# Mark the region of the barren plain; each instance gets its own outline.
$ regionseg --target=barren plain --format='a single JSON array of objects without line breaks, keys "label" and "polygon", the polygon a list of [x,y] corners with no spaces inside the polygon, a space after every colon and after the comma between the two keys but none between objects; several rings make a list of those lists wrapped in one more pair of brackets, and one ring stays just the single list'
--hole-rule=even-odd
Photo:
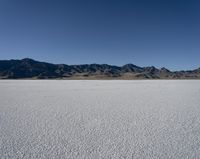
[{"label": "barren plain", "polygon": [[0,80],[0,158],[28,158],[26,159],[37,158],[65,158],[69,159],[78,158],[96,159],[121,158],[128,159],[155,158],[176,158],[180,159],[187,158],[199,158],[200,154],[200,80],[137,80],[133,81],[119,80],[112,80],[108,81],[104,80],[37,80]]}]

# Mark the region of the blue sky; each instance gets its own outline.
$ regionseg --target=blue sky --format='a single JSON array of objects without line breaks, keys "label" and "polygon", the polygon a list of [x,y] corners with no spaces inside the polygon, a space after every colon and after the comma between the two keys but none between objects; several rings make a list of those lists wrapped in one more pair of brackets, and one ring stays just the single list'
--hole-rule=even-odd
[{"label": "blue sky", "polygon": [[0,0],[0,59],[19,59],[27,57],[42,61],[57,63],[73,64],[96,63],[104,63],[118,65],[122,65],[128,63],[132,63],[141,66],[147,66],[166,67],[172,70],[192,69],[200,67],[200,0],[103,0]]}]

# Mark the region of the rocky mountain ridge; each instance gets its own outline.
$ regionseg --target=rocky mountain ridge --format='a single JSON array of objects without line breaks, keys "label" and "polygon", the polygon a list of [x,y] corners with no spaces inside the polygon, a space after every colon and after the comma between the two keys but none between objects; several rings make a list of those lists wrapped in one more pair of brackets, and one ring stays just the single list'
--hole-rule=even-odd
[{"label": "rocky mountain ridge", "polygon": [[122,67],[105,64],[90,64],[74,65],[58,64],[54,64],[43,62],[36,61],[32,59],[27,58],[20,60],[0,60],[0,79],[200,79],[200,68],[194,70],[184,71],[171,71],[164,67],[160,69],[153,66],[147,67],[140,67],[133,64],[127,64]]}]

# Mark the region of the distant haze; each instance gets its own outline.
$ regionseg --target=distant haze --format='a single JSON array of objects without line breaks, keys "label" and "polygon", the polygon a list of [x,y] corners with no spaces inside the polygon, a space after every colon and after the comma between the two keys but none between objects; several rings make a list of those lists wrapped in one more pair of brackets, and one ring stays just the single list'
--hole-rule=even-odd
[{"label": "distant haze", "polygon": [[199,58],[200,60],[200,1],[196,0],[167,0],[163,1],[159,0],[127,0],[125,1],[115,0],[43,0],[1,0],[0,5],[0,59],[19,59],[27,57],[42,61],[47,61],[53,63],[78,64],[93,63],[106,63],[116,65],[123,65],[127,63],[132,63],[136,65],[143,66],[167,67],[171,70],[186,70],[198,68],[200,65]]}]

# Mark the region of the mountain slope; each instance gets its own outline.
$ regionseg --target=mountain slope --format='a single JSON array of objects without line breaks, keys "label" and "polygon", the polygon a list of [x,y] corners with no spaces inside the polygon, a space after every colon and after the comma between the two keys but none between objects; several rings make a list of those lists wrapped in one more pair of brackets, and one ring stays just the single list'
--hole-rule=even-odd
[{"label": "mountain slope", "polygon": [[21,60],[0,60],[0,78],[3,79],[200,79],[200,68],[195,70],[187,71],[179,71],[173,72],[165,68],[158,69],[153,66],[149,67],[141,67],[131,64],[127,64],[121,67],[104,64],[92,64],[76,65],[54,64],[43,62],[36,61],[32,59],[26,58]]}]

